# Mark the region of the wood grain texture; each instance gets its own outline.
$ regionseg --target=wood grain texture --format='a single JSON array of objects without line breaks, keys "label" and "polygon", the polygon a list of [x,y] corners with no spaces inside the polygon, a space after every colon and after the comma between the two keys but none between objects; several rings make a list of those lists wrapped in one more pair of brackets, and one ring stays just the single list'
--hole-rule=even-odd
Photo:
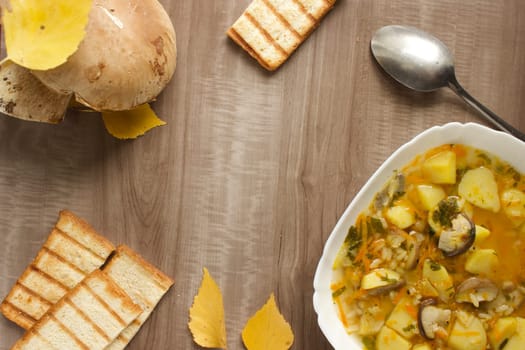
[{"label": "wood grain texture", "polygon": [[[294,349],[331,349],[318,327],[311,300],[313,275],[324,243],[340,215],[365,181],[395,149],[428,127],[453,121],[486,123],[447,89],[429,94],[415,93],[402,88],[381,72],[369,53],[369,41],[373,32],[384,25],[396,23],[417,26],[440,37],[455,53],[458,79],[472,95],[525,132],[525,5],[522,0],[398,0],[340,0],[315,31],[277,72],[268,73],[223,34],[251,1],[162,0],[176,27],[178,46],[178,64],[173,80],[153,107],[169,123],[132,142],[116,141],[108,135],[98,114],[69,114],[63,123],[55,127],[0,117],[0,298],[4,297],[46,238],[60,209],[67,208],[84,218],[116,244],[126,243],[176,280],[174,285],[128,348],[133,349],[200,349],[193,343],[187,327],[188,311],[201,279],[203,266],[207,267],[224,292],[229,349],[243,349],[239,334],[248,318],[275,292],[278,304],[295,331]],[[9,349],[23,331],[0,317],[0,350]]]}]

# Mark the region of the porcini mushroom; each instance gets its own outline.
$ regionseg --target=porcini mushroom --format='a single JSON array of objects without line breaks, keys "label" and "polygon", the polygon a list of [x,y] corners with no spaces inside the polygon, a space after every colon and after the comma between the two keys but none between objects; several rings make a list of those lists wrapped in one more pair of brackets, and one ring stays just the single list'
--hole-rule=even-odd
[{"label": "porcini mushroom", "polygon": [[29,70],[16,64],[16,63],[6,60],[1,63],[0,68],[0,80],[3,82],[0,85],[0,112],[10,116],[26,120],[51,123],[57,123],[61,121],[66,111],[71,95],[63,94],[54,91],[48,88],[32,75]]},{"label": "porcini mushroom", "polygon": [[439,237],[438,248],[442,251],[445,256],[450,257],[456,256],[465,252],[472,246],[475,240],[475,226],[469,218],[463,213],[458,213],[451,221],[451,227],[442,230]]},{"label": "porcini mushroom", "polygon": [[73,93],[78,101],[95,110],[128,110],[154,99],[168,83],[175,71],[176,53],[175,32],[172,24],[162,5],[156,0],[132,0],[128,1],[106,0],[94,0],[86,29],[86,35],[78,49],[64,64],[49,70],[32,72],[46,85],[56,91],[64,93]]},{"label": "porcini mushroom", "polygon": [[491,281],[487,279],[476,277],[471,277],[462,282],[457,288],[457,291],[455,296],[455,300],[460,303],[463,302],[467,302],[472,303],[475,307],[479,307],[479,303],[481,302],[494,300],[497,296],[499,291],[496,285]]},{"label": "porcini mushroom", "polygon": [[448,333],[446,329],[451,317],[451,311],[447,309],[443,309],[434,305],[438,304],[435,298],[422,299],[418,312],[418,327],[421,335],[427,339],[434,339],[441,332],[444,336]]},{"label": "porcini mushroom", "polygon": [[414,231],[412,231],[409,235],[407,239],[407,258],[405,266],[406,270],[411,270],[416,267],[419,260],[420,253],[421,247],[424,237],[420,234]]}]

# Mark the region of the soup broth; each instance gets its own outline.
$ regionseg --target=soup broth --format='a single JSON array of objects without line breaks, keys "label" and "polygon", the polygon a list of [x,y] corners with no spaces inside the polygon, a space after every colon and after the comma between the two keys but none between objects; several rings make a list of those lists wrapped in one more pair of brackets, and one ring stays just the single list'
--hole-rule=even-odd
[{"label": "soup broth", "polygon": [[333,264],[332,296],[342,323],[348,332],[359,335],[367,350],[442,349],[469,350],[495,349],[502,350],[525,349],[525,194],[525,177],[508,164],[487,152],[463,145],[454,144],[437,147],[415,158],[403,168],[397,171],[350,228]]}]

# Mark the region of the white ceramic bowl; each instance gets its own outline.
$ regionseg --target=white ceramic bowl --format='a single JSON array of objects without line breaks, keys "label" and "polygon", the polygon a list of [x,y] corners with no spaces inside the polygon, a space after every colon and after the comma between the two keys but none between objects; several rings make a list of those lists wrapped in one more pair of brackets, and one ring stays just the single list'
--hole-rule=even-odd
[{"label": "white ceramic bowl", "polygon": [[347,333],[337,315],[336,309],[332,300],[332,293],[330,286],[332,279],[332,267],[335,257],[347,234],[348,229],[355,221],[359,213],[368,207],[376,193],[380,190],[391,176],[394,170],[399,169],[408,163],[416,156],[434,147],[445,144],[465,144],[491,153],[513,165],[520,172],[525,174],[525,143],[505,133],[491,129],[475,123],[450,123],[445,125],[433,127],[423,132],[394,152],[379,168],[366,183],[346,209],[331,233],[326,243],[314,277],[314,285],[313,304],[318,317],[318,323],[323,333],[335,349],[353,350],[364,349],[357,336],[352,336]]}]

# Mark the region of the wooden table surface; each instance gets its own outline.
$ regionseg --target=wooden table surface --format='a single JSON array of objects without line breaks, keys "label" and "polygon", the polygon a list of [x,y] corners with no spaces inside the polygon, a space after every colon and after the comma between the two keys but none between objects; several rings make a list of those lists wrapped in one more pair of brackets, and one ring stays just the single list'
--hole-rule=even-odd
[{"label": "wooden table surface", "polygon": [[[290,322],[296,337],[293,349],[331,349],[318,327],[312,301],[314,272],[325,242],[340,215],[366,180],[394,150],[428,127],[454,121],[486,123],[449,90],[426,94],[410,92],[391,80],[376,65],[368,49],[372,33],[382,26],[394,23],[412,25],[437,35],[455,54],[457,78],[470,93],[508,121],[525,132],[525,2],[521,0],[341,0],[306,41],[278,71],[269,74],[223,34],[251,1],[163,0],[177,31],[178,61],[173,81],[154,104],[155,111],[169,123],[134,141],[119,141],[108,135],[98,114],[69,114],[64,122],[56,127],[0,117],[0,298],[4,297],[26,265],[33,259],[57,218],[58,211],[66,207],[81,216],[115,243],[126,243],[175,279],[175,284],[128,349],[196,349],[187,327],[188,311],[201,280],[203,267],[207,267],[221,288],[224,296],[229,349],[243,349],[240,333],[246,321],[274,292],[284,317]],[[8,349],[23,331],[0,316],[0,350]]]}]

